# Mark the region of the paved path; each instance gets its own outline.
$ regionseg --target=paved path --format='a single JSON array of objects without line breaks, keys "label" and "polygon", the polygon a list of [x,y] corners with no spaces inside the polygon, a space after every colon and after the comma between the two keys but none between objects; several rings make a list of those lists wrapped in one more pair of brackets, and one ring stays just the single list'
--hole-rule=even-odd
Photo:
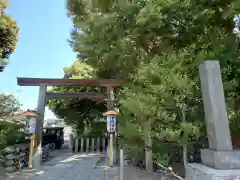
[{"label": "paved path", "polygon": [[109,168],[105,165],[105,161],[101,160],[102,155],[98,154],[77,154],[73,155],[67,153],[55,158],[48,162],[44,163],[42,169],[35,171],[37,170],[28,171],[30,170],[24,170],[20,173],[16,173],[7,178],[6,180],[118,180],[118,168]]},{"label": "paved path", "polygon": [[124,168],[124,180],[161,180],[161,178],[160,174],[151,173],[147,173],[145,170],[141,170],[141,169],[129,166],[126,165]]},{"label": "paved path", "polygon": [[107,162],[105,158],[102,158],[98,163],[93,172],[92,173],[91,178],[90,176],[89,180],[119,180],[119,168],[117,167],[111,167],[111,168],[107,166]]},{"label": "paved path", "polygon": [[[26,169],[16,173],[11,174],[8,178],[4,178],[3,180],[119,180],[119,167],[113,167],[111,168],[107,166],[107,162],[105,158],[103,158],[104,155],[96,153],[88,153],[82,154],[78,153],[78,154],[67,153],[67,151],[55,151],[55,157],[49,161],[44,163],[41,169],[37,170],[28,170]],[[124,168],[124,180],[160,180],[162,179],[158,176],[146,173],[146,171],[140,170],[126,165]]]}]

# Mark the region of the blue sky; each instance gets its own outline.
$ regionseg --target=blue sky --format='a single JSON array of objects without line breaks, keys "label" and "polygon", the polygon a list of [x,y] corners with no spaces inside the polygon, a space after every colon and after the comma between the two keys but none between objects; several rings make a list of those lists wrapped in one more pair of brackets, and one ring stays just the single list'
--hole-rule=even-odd
[{"label": "blue sky", "polygon": [[[0,76],[0,81],[2,85],[0,87],[0,92],[9,92],[15,94],[19,99],[21,104],[23,104],[22,109],[33,109],[37,107],[38,87],[21,87],[17,85],[16,77],[25,77],[60,78],[63,76],[63,67],[71,65],[74,60],[76,60],[76,56],[66,40],[70,37],[71,26],[72,28],[71,20],[67,17],[66,0],[9,0],[9,6],[7,13],[15,19],[20,28],[19,35],[19,39],[16,51],[10,56],[10,62],[3,72]],[[47,109],[45,113],[45,118],[51,118],[55,116]]]}]

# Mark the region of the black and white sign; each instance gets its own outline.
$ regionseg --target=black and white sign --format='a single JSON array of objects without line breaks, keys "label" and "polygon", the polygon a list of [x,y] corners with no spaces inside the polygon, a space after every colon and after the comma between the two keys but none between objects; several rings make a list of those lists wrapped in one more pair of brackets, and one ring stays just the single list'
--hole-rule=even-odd
[{"label": "black and white sign", "polygon": [[35,133],[36,123],[36,118],[30,118],[32,119],[27,119],[25,120],[26,126],[26,132],[31,133]]},{"label": "black and white sign", "polygon": [[115,132],[116,128],[116,116],[107,116],[107,128],[108,132]]}]

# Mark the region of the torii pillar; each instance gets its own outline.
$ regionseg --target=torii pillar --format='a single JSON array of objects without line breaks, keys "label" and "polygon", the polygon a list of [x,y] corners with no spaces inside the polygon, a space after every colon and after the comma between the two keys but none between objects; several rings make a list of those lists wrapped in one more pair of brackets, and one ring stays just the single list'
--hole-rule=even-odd
[{"label": "torii pillar", "polygon": [[35,130],[36,138],[36,144],[35,148],[36,148],[33,158],[33,167],[36,169],[40,168],[42,160],[42,134],[44,119],[45,110],[46,98],[47,86],[45,85],[40,85],[39,90],[38,102],[37,107],[37,112],[41,115],[36,118],[36,126]]}]

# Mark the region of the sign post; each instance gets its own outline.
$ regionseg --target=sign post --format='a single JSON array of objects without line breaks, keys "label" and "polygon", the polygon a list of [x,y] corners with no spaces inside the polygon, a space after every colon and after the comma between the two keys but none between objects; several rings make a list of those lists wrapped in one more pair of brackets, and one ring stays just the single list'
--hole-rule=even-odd
[{"label": "sign post", "polygon": [[113,137],[116,130],[116,115],[120,114],[119,113],[115,111],[109,111],[104,113],[103,112],[103,116],[107,116],[107,130],[109,134],[110,138],[109,136],[109,148],[108,153],[109,165],[110,167],[113,166],[114,153],[113,146]]},{"label": "sign post", "polygon": [[32,125],[29,125],[29,133],[33,134],[31,135],[30,144],[29,159],[28,167],[31,168],[33,168],[33,158],[35,146],[35,140],[36,134],[35,136],[36,122],[36,118],[35,121],[30,124]]},{"label": "sign post", "polygon": [[33,168],[33,156],[34,152],[35,140],[35,133],[33,133],[31,137],[30,146],[29,157],[29,161],[28,166],[29,168]]},{"label": "sign post", "polygon": [[116,130],[116,116],[115,116],[109,115],[111,116],[107,116],[107,129],[109,133],[114,133]]},{"label": "sign post", "polygon": [[110,134],[109,150],[109,155],[108,153],[109,159],[109,165],[112,166],[113,164],[113,134],[116,130],[116,116],[110,116],[112,115],[108,116],[107,117],[107,129]]}]

